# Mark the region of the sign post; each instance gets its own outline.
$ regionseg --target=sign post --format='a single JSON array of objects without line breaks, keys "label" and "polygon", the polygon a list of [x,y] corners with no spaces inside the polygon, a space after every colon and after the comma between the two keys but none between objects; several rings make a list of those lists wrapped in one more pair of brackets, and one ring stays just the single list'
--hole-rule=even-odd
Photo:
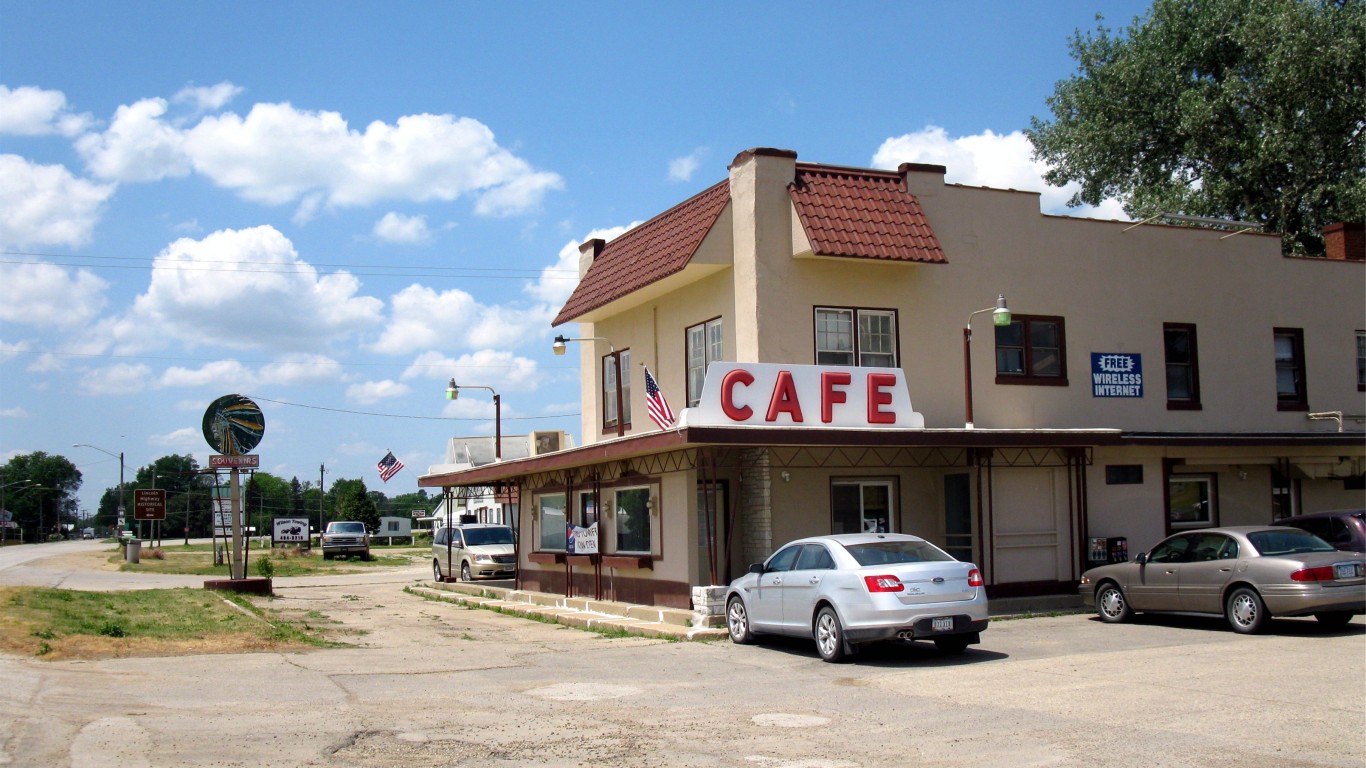
[{"label": "sign post", "polygon": [[[240,469],[244,467],[259,467],[259,456],[247,455],[258,444],[264,433],[264,417],[259,407],[251,399],[232,393],[214,401],[205,412],[202,423],[202,430],[208,444],[224,456],[211,457],[210,466],[230,468],[230,495],[232,526],[232,556],[230,564],[232,580],[246,579],[245,561],[242,555],[242,537]],[[214,457],[222,460],[219,464],[215,464]]]}]

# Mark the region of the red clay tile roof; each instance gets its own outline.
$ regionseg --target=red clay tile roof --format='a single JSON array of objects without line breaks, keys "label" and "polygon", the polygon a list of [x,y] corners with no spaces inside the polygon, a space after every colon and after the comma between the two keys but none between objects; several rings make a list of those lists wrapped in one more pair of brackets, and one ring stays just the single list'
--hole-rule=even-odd
[{"label": "red clay tile roof", "polygon": [[942,263],[946,261],[943,251],[916,197],[905,190],[901,173],[797,163],[795,182],[788,188],[798,216],[815,254],[894,261]]},{"label": "red clay tile roof", "polygon": [[635,228],[624,233],[605,245],[554,320],[552,326],[568,322],[685,268],[730,199],[728,178]]},{"label": "red clay tile roof", "polygon": [[[796,212],[816,255],[893,261],[941,263],[946,261],[942,248],[915,196],[905,190],[901,173],[799,163],[789,193]],[[685,268],[730,199],[728,178],[606,244],[551,325],[566,323]]]}]

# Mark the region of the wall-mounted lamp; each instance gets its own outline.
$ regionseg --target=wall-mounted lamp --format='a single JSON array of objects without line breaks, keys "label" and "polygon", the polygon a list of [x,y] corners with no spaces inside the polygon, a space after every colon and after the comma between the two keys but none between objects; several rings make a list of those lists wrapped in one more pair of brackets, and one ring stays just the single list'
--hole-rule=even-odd
[{"label": "wall-mounted lamp", "polygon": [[781,478],[785,483],[790,482],[791,478],[790,471],[784,470],[779,473]]},{"label": "wall-mounted lamp", "polygon": [[650,514],[653,516],[657,514],[657,507],[654,496],[650,496],[646,502],[646,507]]},{"label": "wall-mounted lamp", "polygon": [[616,415],[617,437],[623,437],[625,432],[625,417],[623,405],[623,389],[621,363],[620,355],[608,339],[601,337],[570,338],[558,334],[554,339],[552,347],[553,353],[557,356],[563,356],[567,350],[567,342],[603,341],[608,344],[610,353],[613,359],[616,382],[615,390],[616,398]]}]

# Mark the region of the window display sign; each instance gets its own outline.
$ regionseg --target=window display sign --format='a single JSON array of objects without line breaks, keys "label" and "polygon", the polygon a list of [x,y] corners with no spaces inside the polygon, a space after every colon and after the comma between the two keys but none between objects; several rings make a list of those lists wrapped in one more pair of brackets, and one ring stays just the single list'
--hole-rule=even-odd
[{"label": "window display sign", "polygon": [[598,554],[598,525],[595,523],[587,527],[567,525],[567,553],[572,554]]},{"label": "window display sign", "polygon": [[686,426],[759,426],[840,429],[924,429],[924,416],[913,410],[903,371],[899,368],[799,365],[714,362],[707,369],[702,396],[697,406],[684,411]]},{"label": "window display sign", "polygon": [[1141,354],[1113,353],[1091,353],[1093,397],[1116,398],[1143,398],[1143,379]]}]

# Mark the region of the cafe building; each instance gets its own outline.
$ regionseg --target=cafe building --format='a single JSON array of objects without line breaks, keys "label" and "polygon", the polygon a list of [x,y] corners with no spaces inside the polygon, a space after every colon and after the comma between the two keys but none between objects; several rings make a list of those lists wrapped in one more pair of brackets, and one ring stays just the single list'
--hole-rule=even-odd
[{"label": "cafe building", "polygon": [[1286,256],[1279,237],[1230,223],[1161,215],[1138,223],[1042,215],[1038,193],[947,184],[943,166],[906,164],[894,171],[802,163],[792,151],[760,148],[739,153],[724,179],[613,240],[582,243],[578,285],[546,334],[581,362],[581,445],[478,465],[432,468],[418,484],[452,493],[479,487],[514,499],[521,589],[687,608],[692,587],[726,583],[793,537],[859,531],[914,533],[981,567],[992,596],[1070,593],[1087,565],[1142,551],[1173,531],[1210,525],[1257,524],[1308,511],[1365,506],[1366,277],[1360,224],[1327,229],[1328,259]]}]

